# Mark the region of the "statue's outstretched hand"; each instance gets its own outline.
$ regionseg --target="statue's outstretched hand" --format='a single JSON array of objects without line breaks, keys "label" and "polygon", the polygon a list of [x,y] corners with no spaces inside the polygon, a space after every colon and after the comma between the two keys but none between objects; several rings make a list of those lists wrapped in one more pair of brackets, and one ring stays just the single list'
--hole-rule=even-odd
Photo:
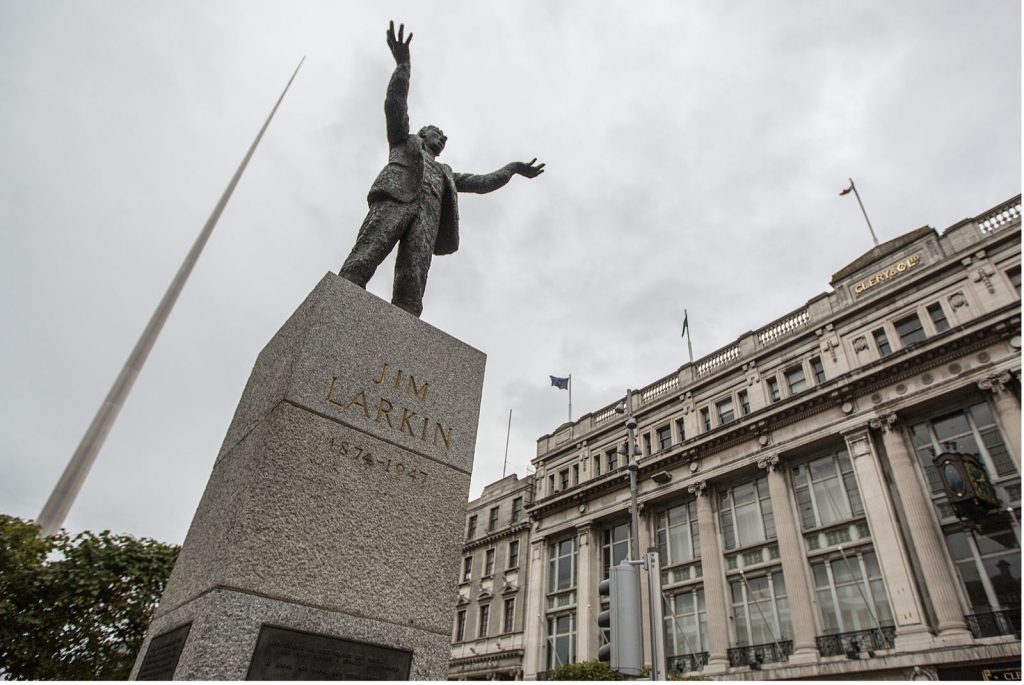
[{"label": "statue's outstretched hand", "polygon": [[414,35],[410,32],[408,39],[403,42],[404,24],[400,24],[396,39],[393,20],[389,24],[389,29],[387,33],[387,40],[390,51],[398,64],[409,63],[410,59],[410,54],[409,45]]},{"label": "statue's outstretched hand", "polygon": [[537,159],[535,158],[529,162],[517,162],[513,163],[515,173],[522,175],[528,178],[534,178],[543,173],[545,165],[544,163],[536,164]]}]

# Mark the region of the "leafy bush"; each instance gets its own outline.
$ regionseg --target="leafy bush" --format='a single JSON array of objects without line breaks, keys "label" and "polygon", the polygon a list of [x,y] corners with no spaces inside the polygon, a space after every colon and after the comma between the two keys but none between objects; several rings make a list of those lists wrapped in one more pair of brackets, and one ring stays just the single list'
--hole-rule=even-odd
[{"label": "leafy bush", "polygon": [[0,675],[3,679],[126,680],[180,548],[148,539],[137,539],[131,536],[84,532],[72,538],[63,531],[50,537],[40,538],[38,525],[0,514]]}]

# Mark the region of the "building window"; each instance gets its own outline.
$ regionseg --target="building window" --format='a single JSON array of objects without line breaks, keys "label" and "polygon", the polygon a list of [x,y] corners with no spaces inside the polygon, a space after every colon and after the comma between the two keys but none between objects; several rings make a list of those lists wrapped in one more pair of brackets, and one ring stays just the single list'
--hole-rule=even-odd
[{"label": "building window", "polygon": [[841,633],[872,629],[880,625],[892,625],[893,621],[876,557],[873,551],[845,552],[844,556],[815,563],[811,565],[824,631],[828,634]]},{"label": "building window", "polygon": [[579,482],[579,464],[573,464],[572,469],[572,484],[576,486]]},{"label": "building window", "polygon": [[489,512],[488,529],[490,531],[497,529],[500,507],[492,507]]},{"label": "building window", "polygon": [[781,401],[780,387],[777,379],[773,376],[768,378],[766,380],[770,401],[774,403]]},{"label": "building window", "polygon": [[657,429],[657,438],[660,450],[664,450],[669,449],[672,445],[672,440],[671,427],[667,425]]},{"label": "building window", "polygon": [[567,614],[559,616],[548,617],[547,644],[547,669],[550,670],[559,666],[575,662],[576,656],[576,647],[575,614]]},{"label": "building window", "polygon": [[890,355],[892,350],[885,332],[884,329],[878,329],[872,332],[872,335],[874,339],[880,356],[883,357]]},{"label": "building window", "polygon": [[510,633],[514,631],[514,621],[515,597],[504,600],[503,628],[503,632]]},{"label": "building window", "polygon": [[781,571],[775,570],[763,576],[755,577],[740,576],[730,580],[731,595],[737,645],[742,646],[766,644],[791,638],[790,617],[785,584]]},{"label": "building window", "polygon": [[493,548],[486,550],[485,557],[484,577],[488,577],[493,575],[495,558],[495,550]]},{"label": "building window", "polygon": [[668,657],[687,656],[697,652],[708,651],[707,634],[708,634],[707,619],[703,588],[682,590],[667,599],[665,622],[665,649]]},{"label": "building window", "polygon": [[709,408],[705,407],[700,409],[701,424],[702,424],[704,433],[711,430],[711,420]]},{"label": "building window", "polygon": [[735,415],[733,406],[733,402],[731,398],[726,399],[716,403],[716,412],[718,416],[719,425],[723,425],[731,422],[735,419]]},{"label": "building window", "polygon": [[1021,569],[1021,553],[1009,535],[995,539],[967,530],[949,530],[945,535],[947,546],[971,606],[971,613],[984,613],[1001,609],[1014,609],[1020,607]]},{"label": "building window", "polygon": [[467,533],[467,540],[474,538],[476,534],[477,522],[477,516],[473,515],[468,518]]},{"label": "building window", "polygon": [[910,426],[911,436],[921,465],[933,494],[943,493],[941,481],[932,462],[935,456],[946,450],[978,454],[990,477],[998,483],[1008,477],[1018,477],[1017,471],[987,403],[980,402],[962,409]]},{"label": "building window", "polygon": [[849,455],[844,448],[837,452],[794,467],[792,471],[794,492],[804,530],[828,525],[863,515],[864,511]]},{"label": "building window", "polygon": [[594,455],[592,460],[594,468],[594,477],[601,475],[602,471],[601,454],[596,454],[598,455]]},{"label": "building window", "polygon": [[466,610],[460,610],[457,614],[455,633],[455,642],[461,642],[465,640],[466,616]]},{"label": "building window", "polygon": [[517,497],[512,500],[511,522],[516,522],[521,518],[523,510],[523,497]]},{"label": "building window", "polygon": [[676,430],[678,435],[678,439],[680,443],[686,440],[686,433],[685,429],[684,420],[681,418],[675,421]]},{"label": "building window", "polygon": [[609,578],[609,566],[616,566],[629,557],[630,547],[630,523],[626,522],[607,528],[603,532],[602,559],[602,572],[601,579]]},{"label": "building window", "polygon": [[784,372],[790,395],[797,394],[807,388],[803,366],[796,366],[788,369]]},{"label": "building window", "polygon": [[479,612],[478,638],[482,638],[488,636],[489,626],[489,615],[490,605],[484,605],[480,607]]},{"label": "building window", "polygon": [[575,570],[576,556],[576,538],[572,537],[549,545],[549,584],[548,593],[554,593],[575,588],[576,584]]},{"label": "building window", "polygon": [[940,303],[932,303],[934,304],[928,305],[926,309],[935,327],[937,333],[940,333],[951,328]]},{"label": "building window", "polygon": [[816,385],[821,385],[827,380],[822,362],[820,357],[814,357],[810,359],[811,370],[814,376]]},{"label": "building window", "polygon": [[472,574],[472,556],[464,558],[463,570],[462,577],[462,582],[467,582],[471,580]]},{"label": "building window", "polygon": [[564,491],[564,490],[568,489],[570,481],[569,480],[569,469],[564,469],[559,472],[559,479],[560,489]]},{"label": "building window", "polygon": [[667,566],[694,560],[700,558],[700,542],[696,500],[658,512],[656,523],[656,538],[661,564]]},{"label": "building window", "polygon": [[1006,504],[1019,510],[1020,492],[1020,478],[988,404],[979,402],[954,411],[911,425],[910,432],[914,447],[930,488],[939,517],[944,523],[944,538],[960,582],[971,606],[971,613],[984,613],[998,609],[1011,609],[1020,606],[1021,555],[1018,542],[1010,530],[984,537],[955,518],[949,509],[940,480],[932,461],[935,455],[948,450],[975,454],[983,464],[990,478],[1005,495]]},{"label": "building window", "polygon": [[755,480],[732,488],[721,493],[720,510],[720,519],[725,549],[730,550],[776,538],[772,507],[766,478],[762,477]]},{"label": "building window", "polygon": [[555,493],[555,476],[552,474],[548,476],[548,494],[550,495]]},{"label": "building window", "polygon": [[507,568],[511,569],[518,568],[519,564],[519,540],[514,540],[509,542],[508,547]]},{"label": "building window", "polygon": [[643,439],[643,454],[648,455],[653,454],[652,446],[651,437],[650,433],[644,433],[642,437]]},{"label": "building window", "polygon": [[608,467],[608,472],[612,471],[616,469],[618,465],[618,454],[616,449],[611,449],[606,452]]},{"label": "building window", "polygon": [[926,338],[922,323],[916,313],[915,313],[894,322],[894,326],[901,343],[901,346],[905,348],[922,341]]},{"label": "building window", "polygon": [[1021,269],[1020,264],[1007,270],[1006,274],[1011,284],[1015,289],[1019,297],[1021,294]]},{"label": "building window", "polygon": [[745,390],[741,390],[737,395],[740,407],[741,415],[745,416],[749,414],[751,410],[749,400],[748,392]]}]

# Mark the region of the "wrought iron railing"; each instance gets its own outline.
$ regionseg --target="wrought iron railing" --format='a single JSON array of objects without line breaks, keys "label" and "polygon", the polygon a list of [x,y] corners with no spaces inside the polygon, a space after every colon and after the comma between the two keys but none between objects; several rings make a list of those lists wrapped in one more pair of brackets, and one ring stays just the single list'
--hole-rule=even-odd
[{"label": "wrought iron railing", "polygon": [[728,649],[728,659],[731,667],[747,666],[758,667],[762,664],[786,661],[793,652],[793,642],[789,640],[776,642],[732,648]]},{"label": "wrought iron railing", "polygon": [[965,615],[965,620],[975,638],[990,637],[1005,635],[1011,635],[1020,636],[1021,615],[1020,606],[1016,608],[969,615]]},{"label": "wrought iron railing", "polygon": [[895,635],[895,626],[884,626],[880,628],[821,636],[817,638],[817,645],[821,656],[831,656],[879,650],[892,648]]},{"label": "wrought iron railing", "polygon": [[685,673],[699,670],[708,663],[709,657],[709,652],[695,652],[697,653],[686,654],[669,657],[667,660],[667,670],[671,673]]}]

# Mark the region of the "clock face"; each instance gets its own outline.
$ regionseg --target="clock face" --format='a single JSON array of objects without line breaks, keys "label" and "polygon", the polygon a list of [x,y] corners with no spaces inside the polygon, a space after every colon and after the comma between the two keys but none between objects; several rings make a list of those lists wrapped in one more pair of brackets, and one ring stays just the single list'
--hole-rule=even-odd
[{"label": "clock face", "polygon": [[984,471],[968,461],[964,463],[967,472],[967,476],[974,484],[975,489],[980,496],[994,501],[997,499],[994,490],[988,480]]},{"label": "clock face", "polygon": [[943,475],[952,494],[959,498],[966,493],[967,486],[959,470],[952,464],[947,462],[943,468]]}]

